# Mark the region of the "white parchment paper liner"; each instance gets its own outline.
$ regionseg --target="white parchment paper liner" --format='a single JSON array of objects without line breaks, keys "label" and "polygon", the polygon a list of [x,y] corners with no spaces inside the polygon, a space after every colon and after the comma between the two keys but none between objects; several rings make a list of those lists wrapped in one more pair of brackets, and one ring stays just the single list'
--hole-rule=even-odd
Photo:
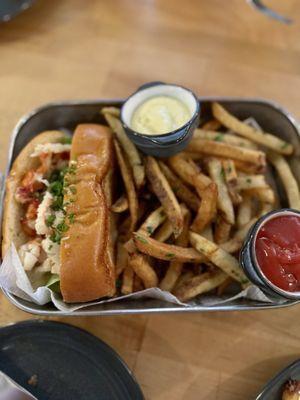
[{"label": "white parchment paper liner", "polygon": [[34,290],[23,267],[15,247],[12,244],[4,258],[0,271],[0,284],[2,288],[20,298],[39,305],[44,305],[47,303],[52,302],[58,310],[65,312],[70,312],[88,307],[93,305],[104,304],[116,301],[120,301],[130,299],[136,299],[151,298],[165,301],[171,303],[177,304],[186,307],[192,307],[196,305],[213,306],[227,303],[237,299],[244,298],[259,301],[266,303],[272,303],[272,300],[265,296],[265,295],[257,286],[251,286],[237,294],[227,298],[219,298],[215,296],[205,296],[187,303],[182,303],[173,295],[158,288],[152,288],[131,294],[106,300],[102,300],[81,304],[67,304],[63,302],[61,296],[45,286],[41,286]]}]

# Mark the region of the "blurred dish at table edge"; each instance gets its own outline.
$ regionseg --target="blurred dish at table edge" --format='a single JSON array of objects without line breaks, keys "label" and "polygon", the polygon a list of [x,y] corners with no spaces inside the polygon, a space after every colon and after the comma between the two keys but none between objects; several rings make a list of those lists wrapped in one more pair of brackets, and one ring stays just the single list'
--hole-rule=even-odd
[{"label": "blurred dish at table edge", "polygon": [[121,121],[126,132],[132,141],[146,154],[162,157],[170,156],[184,150],[199,122],[200,105],[196,96],[190,90],[178,85],[162,83],[163,82],[152,82],[142,86],[127,99],[123,105],[121,111]]},{"label": "blurred dish at table edge", "polygon": [[[292,154],[293,146],[274,136],[260,131],[238,120],[217,103],[213,103],[212,108],[214,119],[206,122],[196,132],[185,151],[163,161],[141,154],[127,136],[120,120],[120,109],[104,108],[102,112],[111,128],[95,125],[80,125],[76,128],[71,146],[63,132],[49,132],[39,135],[26,146],[15,161],[7,182],[4,218],[3,255],[7,250],[11,242],[15,244],[29,278],[35,279],[37,274],[54,289],[60,290],[66,302],[85,301],[129,293],[151,287],[159,287],[174,294],[182,301],[187,301],[198,295],[215,290],[221,295],[233,281],[244,287],[249,283],[240,267],[236,256],[249,229],[258,217],[276,206],[276,194],[265,179],[266,157],[275,167],[284,164],[284,173],[292,174],[283,155]],[[298,208],[299,188],[297,195],[291,196],[280,167],[278,173],[286,187],[290,207]],[[259,144],[268,147],[267,153],[260,149]],[[230,129],[235,133],[226,133],[223,129]],[[114,243],[117,239],[115,263]],[[116,157],[116,172],[112,164]]]}]

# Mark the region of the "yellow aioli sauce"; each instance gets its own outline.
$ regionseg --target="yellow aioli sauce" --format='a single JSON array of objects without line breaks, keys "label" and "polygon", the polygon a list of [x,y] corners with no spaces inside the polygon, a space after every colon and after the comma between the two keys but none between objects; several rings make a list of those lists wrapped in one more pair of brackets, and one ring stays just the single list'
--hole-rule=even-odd
[{"label": "yellow aioli sauce", "polygon": [[191,114],[187,106],[182,102],[176,98],[167,96],[157,96],[149,99],[142,103],[134,112],[131,121],[131,128],[137,132],[147,135],[158,135],[170,132],[179,128],[189,121]]}]

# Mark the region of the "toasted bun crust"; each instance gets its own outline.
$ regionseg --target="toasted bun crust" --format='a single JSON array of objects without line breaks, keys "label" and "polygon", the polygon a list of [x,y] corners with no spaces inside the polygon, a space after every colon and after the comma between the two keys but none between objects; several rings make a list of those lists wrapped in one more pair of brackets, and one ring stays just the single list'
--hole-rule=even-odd
[{"label": "toasted bun crust", "polygon": [[115,276],[113,254],[113,238],[111,234],[111,227],[112,221],[109,209],[111,204],[112,172],[114,155],[111,129],[100,125],[88,124],[80,124],[76,129],[73,137],[71,153],[71,159],[77,162],[75,172],[70,178],[74,191],[68,191],[65,197],[67,215],[74,214],[75,218],[61,242],[60,256],[61,260],[61,291],[65,302],[85,302],[100,298],[113,296],[115,292]]},{"label": "toasted bun crust", "polygon": [[65,136],[65,134],[59,131],[47,131],[38,135],[27,144],[22,150],[14,162],[12,168],[6,181],[6,193],[4,203],[3,225],[3,229],[2,233],[3,237],[2,242],[2,257],[4,256],[12,242],[14,243],[17,249],[23,244],[27,242],[30,239],[23,231],[20,224],[20,219],[23,214],[23,208],[15,199],[15,192],[25,174],[30,170],[39,166],[39,159],[30,157],[34,150],[37,144],[55,143]]}]

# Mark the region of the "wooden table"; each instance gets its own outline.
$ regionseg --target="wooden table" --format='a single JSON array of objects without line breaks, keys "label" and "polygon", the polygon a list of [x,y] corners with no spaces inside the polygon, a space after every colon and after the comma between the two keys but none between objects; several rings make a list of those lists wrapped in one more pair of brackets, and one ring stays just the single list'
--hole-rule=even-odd
[{"label": "wooden table", "polygon": [[[59,99],[118,97],[127,95],[144,82],[154,80],[174,82],[188,86],[200,95],[223,95],[265,97],[280,103],[299,117],[300,91],[300,4],[298,0],[268,1],[269,5],[295,19],[294,25],[286,26],[270,20],[253,10],[243,0],[186,0],[135,0],[98,1],[94,0],[40,0],[29,10],[11,22],[0,27],[0,169],[4,169],[10,132],[22,114],[43,103]],[[287,364],[300,356],[299,306],[275,311],[164,315],[91,318],[62,318],[58,319],[86,329],[109,343],[125,360],[132,369],[141,385],[147,399],[251,400],[269,378]],[[2,295],[0,323],[4,325],[33,317],[16,309]]]}]

